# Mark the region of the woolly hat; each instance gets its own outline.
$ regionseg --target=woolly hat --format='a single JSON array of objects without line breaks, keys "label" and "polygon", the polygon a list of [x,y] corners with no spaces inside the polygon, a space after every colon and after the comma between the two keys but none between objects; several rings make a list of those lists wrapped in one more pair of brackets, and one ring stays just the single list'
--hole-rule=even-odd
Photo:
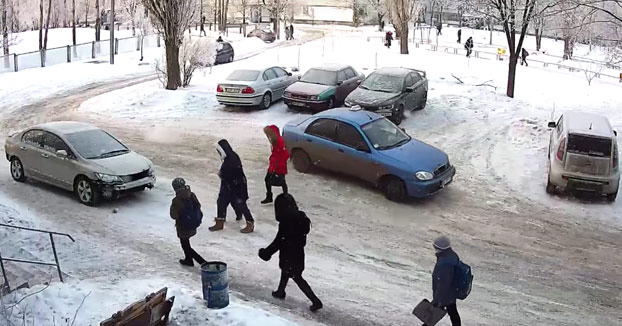
[{"label": "woolly hat", "polygon": [[436,249],[443,250],[445,250],[451,248],[451,244],[449,238],[445,236],[441,236],[439,237],[438,237],[434,240],[433,245]]},{"label": "woolly hat", "polygon": [[172,186],[175,192],[176,192],[186,187],[186,183],[184,179],[182,178],[175,178],[172,182]]}]

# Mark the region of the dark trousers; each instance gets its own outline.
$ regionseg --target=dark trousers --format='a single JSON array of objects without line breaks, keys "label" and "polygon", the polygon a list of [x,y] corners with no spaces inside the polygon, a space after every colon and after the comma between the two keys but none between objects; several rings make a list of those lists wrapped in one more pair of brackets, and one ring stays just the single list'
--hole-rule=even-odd
[{"label": "dark trousers", "polygon": [[458,38],[457,43],[461,43],[461,37],[459,34]]},{"label": "dark trousers", "polygon": [[180,239],[181,245],[182,248],[185,256],[185,260],[188,261],[195,260],[198,264],[203,265],[206,261],[191,247],[190,243],[190,239]]},{"label": "dark trousers", "polygon": [[226,219],[227,211],[228,206],[231,205],[233,208],[237,216],[244,216],[247,222],[254,222],[254,219],[247,205],[246,200],[243,200],[234,196],[227,186],[222,183],[217,201],[217,218],[224,220]]},{"label": "dark trousers", "polygon": [[321,302],[317,296],[316,296],[308,283],[302,276],[301,274],[294,275],[290,275],[290,274],[282,270],[279,285],[277,291],[280,292],[284,292],[288,282],[291,277],[301,290],[313,304]]},{"label": "dark trousers", "polygon": [[526,60],[526,57],[521,57],[521,65],[523,65],[523,64],[527,66],[528,66],[528,64]]},{"label": "dark trousers", "polygon": [[267,173],[267,174],[265,178],[266,192],[268,197],[272,197],[272,187],[274,186],[278,186],[282,187],[283,194],[284,193],[288,193],[288,187],[286,183],[285,176],[286,175],[281,175],[273,173]]}]

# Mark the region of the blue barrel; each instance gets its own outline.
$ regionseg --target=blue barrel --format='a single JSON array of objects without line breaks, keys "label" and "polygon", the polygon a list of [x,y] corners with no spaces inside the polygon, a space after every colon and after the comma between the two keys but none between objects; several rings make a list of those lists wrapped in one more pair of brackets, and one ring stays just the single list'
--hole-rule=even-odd
[{"label": "blue barrel", "polygon": [[229,305],[229,293],[227,273],[227,263],[214,261],[215,262],[207,262],[201,266],[201,276],[204,301],[206,299],[208,308],[214,308],[218,309],[226,307]]}]

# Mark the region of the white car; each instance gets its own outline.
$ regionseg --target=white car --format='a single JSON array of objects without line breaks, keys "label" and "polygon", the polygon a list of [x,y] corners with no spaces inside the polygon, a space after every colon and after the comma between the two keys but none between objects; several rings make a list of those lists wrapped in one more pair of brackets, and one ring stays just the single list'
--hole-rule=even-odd
[{"label": "white car", "polygon": [[593,114],[578,112],[565,112],[557,122],[549,122],[548,127],[552,128],[548,153],[549,163],[548,181],[546,189],[547,193],[554,193],[558,188],[563,189],[587,191],[605,195],[609,201],[615,201],[618,192],[620,180],[619,159],[617,140],[617,132],[613,130],[607,118]]},{"label": "white car", "polygon": [[296,82],[300,79],[300,75],[292,73],[281,67],[269,67],[269,68],[253,70],[253,69],[233,71],[226,80],[217,85],[217,89],[216,98],[220,104],[234,106],[257,106],[261,109],[267,109],[274,102],[281,99],[286,88]]},{"label": "white car", "polygon": [[89,124],[69,121],[61,121],[38,125],[13,134],[7,138],[5,145],[6,158],[10,161],[10,172],[15,181],[22,182],[30,178],[74,192],[81,203],[91,206],[96,205],[102,198],[113,199],[127,192],[141,191],[154,186],[156,179],[151,161],[131,150],[107,132]]}]

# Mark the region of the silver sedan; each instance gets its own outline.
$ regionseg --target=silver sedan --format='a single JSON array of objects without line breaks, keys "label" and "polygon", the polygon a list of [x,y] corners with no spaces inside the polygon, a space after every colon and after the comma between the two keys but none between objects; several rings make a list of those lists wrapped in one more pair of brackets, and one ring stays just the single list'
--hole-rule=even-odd
[{"label": "silver sedan", "polygon": [[270,67],[262,70],[237,70],[231,73],[228,78],[217,86],[217,91],[216,98],[220,104],[234,106],[257,106],[261,109],[266,109],[274,102],[281,99],[286,88],[300,79],[300,75],[288,71],[280,67]]},{"label": "silver sedan", "polygon": [[101,198],[111,199],[128,192],[140,191],[154,186],[156,179],[151,161],[131,150],[115,138],[103,130],[85,123],[68,121],[61,121],[38,125],[13,134],[7,138],[5,145],[6,158],[10,161],[10,171],[14,180],[20,182],[30,178],[74,192],[81,203],[91,206],[96,205]]}]

